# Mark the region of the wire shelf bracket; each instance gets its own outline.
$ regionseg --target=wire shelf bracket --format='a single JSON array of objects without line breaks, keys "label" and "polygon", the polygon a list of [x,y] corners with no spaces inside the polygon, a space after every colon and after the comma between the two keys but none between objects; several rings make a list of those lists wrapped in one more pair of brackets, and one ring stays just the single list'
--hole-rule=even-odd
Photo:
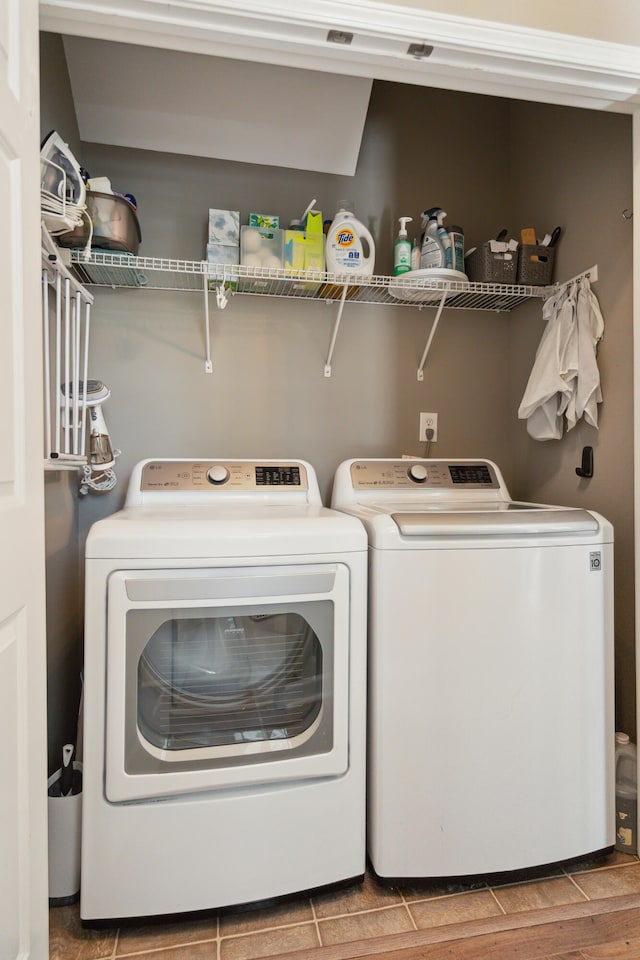
[{"label": "wire shelf bracket", "polygon": [[417,380],[421,382],[424,380],[424,368],[442,313],[448,295],[446,291],[443,292],[439,302],[436,315],[433,321],[429,335],[417,371]]},{"label": "wire shelf bracket", "polygon": [[348,289],[348,284],[344,283],[339,303],[338,308],[328,352],[327,359],[324,368],[324,374],[325,378],[330,378],[332,373],[332,368],[331,364],[339,328],[342,316]]}]

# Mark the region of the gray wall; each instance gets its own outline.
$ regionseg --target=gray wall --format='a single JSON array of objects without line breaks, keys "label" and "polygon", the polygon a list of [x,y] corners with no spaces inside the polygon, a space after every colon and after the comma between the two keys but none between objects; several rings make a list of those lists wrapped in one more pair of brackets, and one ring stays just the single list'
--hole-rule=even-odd
[{"label": "gray wall", "polygon": [[[322,374],[337,308],[321,303],[236,297],[224,311],[216,312],[212,297],[214,376],[203,371],[202,296],[118,290],[98,293],[91,341],[95,375],[109,384],[114,397],[104,409],[116,444],[124,450],[118,468],[123,482],[112,495],[83,503],[83,523],[121,504],[127,475],[137,458],[161,455],[306,457],[317,467],[323,491],[328,497],[333,473],[340,460],[353,455],[392,455],[423,452],[417,440],[420,409],[441,412],[438,454],[461,454],[474,443],[511,470],[506,389],[501,373],[507,364],[507,318],[494,314],[476,315],[447,311],[427,366],[424,383],[417,383],[416,370],[434,315],[432,310],[347,304],[340,327],[330,380]],[[202,259],[204,255],[208,207],[238,208],[245,223],[250,211],[278,212],[284,222],[301,213],[314,196],[326,215],[332,215],[340,198],[353,198],[357,215],[369,226],[377,242],[376,272],[389,273],[398,216],[413,215],[418,229],[420,210],[437,203],[474,235],[483,236],[483,224],[504,223],[507,207],[501,146],[507,137],[508,105],[504,101],[376,83],[372,96],[356,177],[352,178],[85,144],[81,158],[92,175],[109,175],[115,189],[136,195],[143,237],[141,255]],[[473,157],[473,177],[462,176],[453,158]],[[444,156],[432,148],[431,128],[437,128],[448,150]],[[477,438],[477,420],[483,424],[483,437]]]},{"label": "gray wall", "polygon": [[[515,442],[515,483],[522,496],[538,501],[567,503],[597,509],[615,525],[615,569],[617,728],[633,733],[635,725],[633,495],[633,392],[632,285],[632,222],[622,218],[622,211],[632,206],[631,117],[536,104],[513,104],[510,139],[513,165],[527,186],[514,191],[516,223],[537,224],[542,231],[561,223],[564,233],[558,249],[557,277],[566,279],[597,263],[600,277],[594,286],[605,321],[605,334],[598,353],[603,395],[598,430],[581,421],[560,441],[535,442],[514,419],[510,429]],[[511,325],[512,391],[510,410],[515,410],[524,390],[542,326],[538,311],[527,310]],[[594,446],[594,479],[584,481],[574,474],[585,445]]]},{"label": "gray wall", "polygon": [[[117,466],[119,485],[110,495],[90,495],[79,503],[80,545],[91,522],[121,507],[132,465],[146,456],[301,457],[315,465],[326,499],[337,464],[347,457],[422,454],[425,447],[416,439],[420,410],[439,412],[439,442],[431,449],[434,456],[486,456],[499,462],[514,496],[592,506],[616,522],[619,569],[616,611],[620,668],[631,680],[620,688],[619,725],[634,733],[632,558],[631,419],[631,275],[621,267],[621,256],[630,258],[629,241],[595,227],[599,222],[592,198],[617,216],[630,202],[631,158],[629,118],[387,83],[375,83],[356,176],[352,178],[85,144],[76,156],[93,176],[109,175],[115,190],[136,194],[142,231],[141,255],[203,259],[208,207],[238,208],[245,222],[250,211],[277,212],[285,222],[301,213],[313,196],[328,217],[340,199],[349,197],[376,239],[376,273],[389,273],[398,216],[413,215],[416,230],[421,209],[438,204],[447,209],[449,223],[462,223],[469,247],[507,227],[514,233],[531,221],[543,232],[560,223],[564,229],[557,277],[566,278],[598,261],[601,279],[596,288],[605,312],[608,336],[600,351],[605,403],[600,434],[587,440],[581,426],[563,441],[541,444],[529,440],[516,412],[542,330],[540,300],[507,314],[445,310],[420,384],[415,373],[435,314],[432,309],[346,304],[329,380],[322,374],[337,308],[320,303],[236,296],[224,311],[217,311],[211,297],[214,375],[205,374],[201,294],[97,289],[92,321],[91,376],[104,380],[113,392],[104,409],[114,444],[122,450]],[[590,484],[575,483],[580,448],[587,441],[596,445],[596,476]],[[52,696],[51,709],[64,709],[65,692],[61,685]],[[54,60],[42,64],[44,85]]]}]

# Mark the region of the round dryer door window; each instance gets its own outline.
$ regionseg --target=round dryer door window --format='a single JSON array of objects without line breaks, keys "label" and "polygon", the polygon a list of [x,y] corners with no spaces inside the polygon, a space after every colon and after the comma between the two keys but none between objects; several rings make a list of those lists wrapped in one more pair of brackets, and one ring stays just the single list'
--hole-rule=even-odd
[{"label": "round dryer door window", "polygon": [[314,723],[321,709],[323,664],[322,649],[318,638],[308,623],[298,612],[268,614],[172,618],[162,623],[148,640],[138,662],[137,722],[140,732],[149,743],[162,750],[180,750],[296,738]]}]

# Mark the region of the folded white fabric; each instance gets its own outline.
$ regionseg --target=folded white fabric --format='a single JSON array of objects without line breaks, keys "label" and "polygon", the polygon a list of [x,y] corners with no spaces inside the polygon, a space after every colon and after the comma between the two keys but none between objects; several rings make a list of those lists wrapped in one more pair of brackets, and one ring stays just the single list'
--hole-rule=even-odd
[{"label": "folded white fabric", "polygon": [[602,402],[599,372],[597,364],[597,346],[604,334],[604,323],[596,296],[593,292],[588,280],[579,284],[577,307],[579,366],[579,375],[576,396],[576,414],[578,419],[583,416],[590,425],[598,428],[598,403]]},{"label": "folded white fabric", "polygon": [[566,418],[567,430],[571,430],[582,416],[592,425],[597,427],[597,405],[602,399],[596,356],[597,345],[603,335],[604,325],[597,301],[591,289],[589,279],[584,277],[564,285],[543,303],[543,317],[547,320],[536,355],[533,367],[518,412],[519,419],[527,419],[527,431],[535,440],[561,439]]}]

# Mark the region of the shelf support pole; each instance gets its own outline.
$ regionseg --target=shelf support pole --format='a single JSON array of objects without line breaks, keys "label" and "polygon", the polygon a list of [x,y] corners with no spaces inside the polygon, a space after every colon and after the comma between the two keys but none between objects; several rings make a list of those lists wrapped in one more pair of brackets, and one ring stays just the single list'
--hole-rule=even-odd
[{"label": "shelf support pole", "polygon": [[211,358],[210,325],[208,286],[208,276],[205,271],[203,288],[204,296],[205,340],[206,353],[205,362],[205,372],[209,374],[213,373],[213,368]]},{"label": "shelf support pole", "polygon": [[[49,456],[51,452],[51,374],[49,328],[50,324],[49,315],[49,281],[47,271],[43,270],[42,277],[43,289],[42,293],[43,297],[42,309],[43,313],[43,336],[44,378],[45,422],[45,456]],[[59,392],[55,397],[55,402],[59,408]]]},{"label": "shelf support pole", "polygon": [[330,378],[332,373],[331,362],[337,337],[338,331],[340,324],[348,287],[346,282],[343,287],[333,331],[326,362],[324,369],[324,374],[325,378]]},{"label": "shelf support pole", "polygon": [[417,380],[421,382],[424,380],[424,368],[429,351],[439,323],[446,299],[449,291],[445,290],[442,294],[436,315],[430,331],[429,335],[417,372]]}]

